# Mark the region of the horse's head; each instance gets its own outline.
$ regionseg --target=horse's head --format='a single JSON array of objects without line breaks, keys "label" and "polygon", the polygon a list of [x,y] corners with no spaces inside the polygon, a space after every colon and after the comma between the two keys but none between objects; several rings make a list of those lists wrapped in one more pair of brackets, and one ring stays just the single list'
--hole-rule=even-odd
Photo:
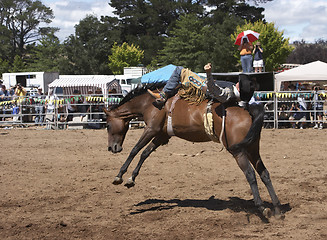
[{"label": "horse's head", "polygon": [[114,111],[108,110],[104,107],[104,112],[106,113],[107,117],[106,125],[108,136],[108,151],[110,151],[113,153],[117,153],[122,151],[122,145],[127,132],[129,127],[129,122],[122,118],[115,116],[115,115]]}]

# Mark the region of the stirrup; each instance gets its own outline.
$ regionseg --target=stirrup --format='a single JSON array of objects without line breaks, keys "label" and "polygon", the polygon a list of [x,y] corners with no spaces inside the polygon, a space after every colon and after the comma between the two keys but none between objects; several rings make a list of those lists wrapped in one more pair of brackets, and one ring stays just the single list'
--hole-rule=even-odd
[{"label": "stirrup", "polygon": [[162,109],[166,102],[166,100],[161,98],[157,99],[153,102],[153,104],[154,106],[160,110]]}]

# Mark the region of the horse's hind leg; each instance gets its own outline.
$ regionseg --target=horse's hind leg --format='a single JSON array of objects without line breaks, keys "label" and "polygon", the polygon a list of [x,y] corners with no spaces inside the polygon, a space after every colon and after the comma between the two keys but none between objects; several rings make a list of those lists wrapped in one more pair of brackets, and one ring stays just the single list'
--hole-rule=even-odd
[{"label": "horse's hind leg", "polygon": [[272,203],[274,206],[275,217],[279,219],[285,218],[283,217],[285,216],[281,213],[280,206],[280,202],[275,191],[271,181],[269,172],[268,171],[263,163],[259,153],[259,143],[257,142],[248,148],[248,153],[249,159],[251,162],[253,166],[259,175],[262,181],[265,185],[268,191],[272,201]]},{"label": "horse's hind leg", "polygon": [[152,142],[148,145],[142,153],[140,157],[140,159],[136,167],[132,173],[132,175],[125,184],[125,186],[129,188],[134,186],[135,184],[135,179],[138,175],[141,167],[144,162],[152,152],[156,150],[158,147],[164,143],[168,142],[169,138],[168,137],[166,138],[154,138]]},{"label": "horse's hind leg", "polygon": [[264,165],[260,156],[259,155],[255,163],[253,161],[252,163],[258,173],[259,174],[262,181],[265,185],[268,191],[271,198],[272,202],[274,206],[275,216],[276,218],[280,219],[284,218],[284,216],[281,212],[280,207],[280,202],[275,191],[271,181],[269,172],[268,171]]},{"label": "horse's hind leg", "polygon": [[250,163],[249,159],[246,153],[242,152],[234,156],[239,166],[243,172],[249,184],[253,194],[254,200],[255,205],[266,218],[268,218],[272,215],[270,209],[266,208],[263,207],[263,203],[259,193],[257,182],[254,169],[253,168]]}]

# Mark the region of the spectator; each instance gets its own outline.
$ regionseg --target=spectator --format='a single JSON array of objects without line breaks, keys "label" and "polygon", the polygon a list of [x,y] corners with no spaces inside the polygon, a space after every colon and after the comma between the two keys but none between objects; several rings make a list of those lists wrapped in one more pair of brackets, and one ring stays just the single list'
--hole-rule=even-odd
[{"label": "spectator", "polygon": [[26,96],[27,92],[23,86],[19,83],[16,85],[15,91],[15,95],[19,97],[21,97]]},{"label": "spectator", "polygon": [[255,73],[260,72],[262,72],[264,66],[263,55],[263,49],[260,42],[259,43],[258,41],[254,47],[253,52],[254,56],[253,67],[254,67]]},{"label": "spectator", "polygon": [[58,98],[54,93],[53,95],[53,88],[52,90],[51,88],[50,93],[45,99],[46,104],[45,106],[45,110],[46,114],[45,117],[46,127],[47,129],[51,129],[51,122],[54,122],[55,112],[55,101],[59,99]]},{"label": "spectator", "polygon": [[6,101],[10,100],[11,96],[10,98],[10,92],[7,90],[5,85],[1,85],[0,94],[0,101]]},{"label": "spectator", "polygon": [[278,120],[281,120],[281,122],[279,122],[279,128],[285,128],[289,127],[289,123],[287,122],[289,119],[289,114],[286,112],[287,108],[285,104],[283,104],[279,109],[278,116]]},{"label": "spectator", "polygon": [[42,102],[43,98],[44,100],[44,95],[41,87],[39,87],[36,94],[35,95],[35,110],[36,114],[35,121],[36,124],[41,124],[42,126],[44,119],[44,106]]},{"label": "spectator", "polygon": [[242,43],[241,44],[238,48],[238,49],[240,52],[241,58],[240,58],[243,72],[251,72],[252,70],[252,54],[253,46],[251,42],[249,42],[247,38],[244,38]]},{"label": "spectator", "polygon": [[[87,110],[87,106],[84,101],[84,97],[81,96],[80,94],[81,94],[79,90],[75,89],[73,92],[73,95],[75,96],[71,96],[71,101],[68,101],[67,108],[68,113],[67,120],[68,121],[72,121],[74,117],[75,115],[76,117],[76,113],[82,113],[80,114],[81,118],[81,122],[86,115]],[[77,97],[77,100],[73,97]]]},{"label": "spectator", "polygon": [[[76,104],[72,104],[75,102],[74,96],[72,96],[71,96],[68,102],[67,107],[67,111],[68,113],[66,121],[72,121],[75,115],[75,113],[79,112],[78,111],[78,108]],[[73,92],[73,95],[75,95],[75,96],[79,94],[79,92],[76,88]]]},{"label": "spectator", "polygon": [[[9,101],[11,99],[10,94],[11,93],[7,90],[5,85],[1,85],[0,94],[0,102],[5,101]],[[4,115],[10,112],[10,110],[8,110],[6,105],[1,105],[2,114],[4,114]],[[2,119],[2,121],[5,121],[5,115]]]},{"label": "spectator", "polygon": [[[314,120],[318,120],[315,123],[314,129],[323,129],[323,101],[320,95],[320,92],[318,92],[319,88],[320,87],[316,86],[313,88],[314,92],[313,106],[314,110]],[[319,123],[319,127],[318,125]]]},{"label": "spectator", "polygon": [[[95,105],[92,106],[92,113],[94,113],[92,117],[94,118],[92,119],[103,119],[104,117],[103,109],[104,107],[104,103],[100,102],[102,103],[96,102]],[[103,91],[99,88],[97,88],[95,92],[95,96],[98,97],[103,97],[102,92]]]},{"label": "spectator", "polygon": [[10,95],[12,98],[15,94],[15,91],[16,87],[15,86],[11,86],[9,90]]},{"label": "spectator", "polygon": [[302,105],[299,103],[293,103],[291,109],[290,108],[291,114],[291,116],[289,118],[290,121],[292,121],[292,128],[296,128],[298,123],[299,125],[298,127],[301,129],[303,129],[303,122],[307,121],[306,120],[306,113],[304,111],[307,109],[304,109]]}]

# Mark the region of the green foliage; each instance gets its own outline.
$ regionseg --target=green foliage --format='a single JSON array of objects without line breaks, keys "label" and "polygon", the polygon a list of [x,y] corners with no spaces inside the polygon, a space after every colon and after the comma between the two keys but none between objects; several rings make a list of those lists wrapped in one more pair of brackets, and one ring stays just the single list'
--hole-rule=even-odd
[{"label": "green foliage", "polygon": [[250,2],[250,0],[208,0],[207,2],[208,6],[213,7],[209,14],[212,14],[213,23],[218,23],[222,24],[228,17],[234,17],[239,19],[240,20],[245,20],[249,22],[253,22],[264,19],[264,15],[262,13],[264,10],[264,8],[249,5],[247,2]]},{"label": "green foliage", "polygon": [[9,63],[7,60],[2,60],[0,57],[0,75],[2,75],[4,73],[9,72],[9,66],[10,68]]},{"label": "green foliage", "polygon": [[24,72],[25,70],[26,65],[23,60],[19,55],[15,55],[13,63],[9,71],[10,72]]},{"label": "green foliage", "polygon": [[[42,4],[41,0],[1,0],[0,5],[0,65],[0,69],[16,70],[45,71],[58,71],[62,74],[103,74],[122,73],[123,67],[136,65],[141,63],[153,67],[164,64],[172,63],[185,66],[195,71],[203,71],[203,65],[209,62],[213,62],[213,70],[223,72],[234,71],[238,60],[233,55],[237,53],[230,35],[234,33],[237,25],[242,25],[245,20],[253,23],[263,18],[263,8],[249,5],[250,1],[257,3],[272,0],[194,0],[190,1],[180,0],[111,0],[109,4],[115,9],[115,13],[118,17],[103,16],[99,19],[92,15],[87,16],[75,26],[75,34],[71,35],[61,44],[54,34],[58,30],[49,26],[41,28],[40,23],[50,23],[54,17],[51,9]],[[288,51],[268,52],[276,46],[266,46],[268,65],[288,53]],[[141,54],[135,53],[126,47],[128,46],[136,48]],[[17,54],[21,59],[16,58],[14,64],[14,58]]]},{"label": "green foliage", "polygon": [[294,42],[293,44],[295,48],[291,54],[288,57],[286,62],[289,63],[302,64],[306,64],[315,61],[319,60],[325,62],[327,62],[327,41],[320,39],[315,41],[315,43],[307,43],[303,40]]},{"label": "green foliage", "polygon": [[52,10],[44,5],[38,0],[4,0],[0,6],[1,15],[0,20],[1,25],[6,27],[9,31],[8,32],[10,37],[11,55],[12,57],[16,55],[23,56],[26,51],[26,45],[28,44],[35,43],[39,38],[41,33],[47,31],[38,26],[42,23],[50,23],[52,18],[54,18]]},{"label": "green foliage", "polygon": [[50,33],[52,34],[48,34],[42,37],[39,44],[33,49],[32,54],[32,63],[28,65],[28,69],[29,71],[40,72],[59,72],[59,64],[61,53],[61,47],[59,39],[54,35],[54,32]]},{"label": "green foliage", "polygon": [[170,64],[179,65],[193,70],[194,71],[201,71],[203,68],[203,61],[202,56],[205,55],[203,44],[205,41],[205,28],[203,22],[194,14],[190,14],[185,16],[182,16],[180,21],[177,21],[176,26],[171,32],[172,37],[166,39],[164,49],[160,51],[159,63],[167,65]]},{"label": "green foliage", "polygon": [[166,38],[164,48],[160,52],[159,63],[166,64],[172,63],[176,65],[181,65],[190,68],[194,71],[203,71],[203,66],[210,61],[213,65],[213,71],[218,72],[226,72],[238,70],[236,67],[238,61],[233,57],[234,51],[233,42],[230,38],[230,34],[234,33],[236,26],[244,23],[244,19],[251,21],[259,20],[263,18],[262,12],[264,9],[251,6],[242,1],[228,0],[230,1],[215,0],[207,1],[208,6],[212,7],[209,14],[205,16],[197,14],[189,14],[185,16],[181,16],[173,28],[169,32],[169,37]]},{"label": "green foliage", "polygon": [[0,58],[8,60],[11,59],[11,48],[12,50],[10,39],[11,34],[9,30],[4,26],[1,26],[0,24]]},{"label": "green foliage", "polygon": [[206,51],[206,62],[211,62],[213,67],[213,72],[229,72],[238,70],[236,67],[237,62],[233,56],[234,52],[234,45],[230,38],[229,33],[233,33],[240,19],[230,16],[225,18],[225,19],[222,23],[218,23],[207,29],[205,41],[204,43]]},{"label": "green foliage", "polygon": [[109,67],[115,75],[116,74],[122,74],[123,72],[124,67],[136,66],[141,63],[142,60],[144,56],[144,51],[140,50],[139,46],[135,46],[134,44],[129,45],[125,42],[120,46],[116,43],[113,45],[112,50],[112,54],[108,57],[109,59]]},{"label": "green foliage", "polygon": [[176,21],[180,18],[180,16],[188,13],[192,13],[200,15],[204,15],[204,5],[203,7],[204,0],[189,1],[184,1],[168,0],[164,1],[160,0],[151,0],[147,1],[143,0],[111,0],[110,5],[115,9],[114,13],[119,16],[119,26],[121,30],[121,40],[130,44],[135,44],[144,50],[144,59],[143,61],[144,65],[148,65],[156,56],[163,46],[163,41],[169,34],[170,29],[174,26]]},{"label": "green foliage", "polygon": [[[264,51],[263,55],[265,64],[265,71],[272,71],[276,69],[283,63],[284,63],[290,53],[292,52],[293,48],[289,44],[289,39],[283,37],[283,31],[279,31],[275,28],[274,23],[265,23],[261,21],[258,21],[252,24],[247,22],[243,25],[237,27],[235,33],[231,35],[232,42],[235,42],[237,35],[243,31],[248,30],[253,30],[260,33],[259,40]],[[235,44],[234,56],[236,59],[240,59],[239,52]]]},{"label": "green foliage", "polygon": [[117,28],[117,18],[103,17],[99,20],[94,15],[90,15],[81,20],[79,24],[75,26],[75,35],[71,35],[64,43],[64,51],[65,59],[62,59],[60,66],[60,72],[64,74],[112,74],[112,73],[108,66],[108,56],[111,52],[111,47],[115,42],[119,42],[120,32]]}]

